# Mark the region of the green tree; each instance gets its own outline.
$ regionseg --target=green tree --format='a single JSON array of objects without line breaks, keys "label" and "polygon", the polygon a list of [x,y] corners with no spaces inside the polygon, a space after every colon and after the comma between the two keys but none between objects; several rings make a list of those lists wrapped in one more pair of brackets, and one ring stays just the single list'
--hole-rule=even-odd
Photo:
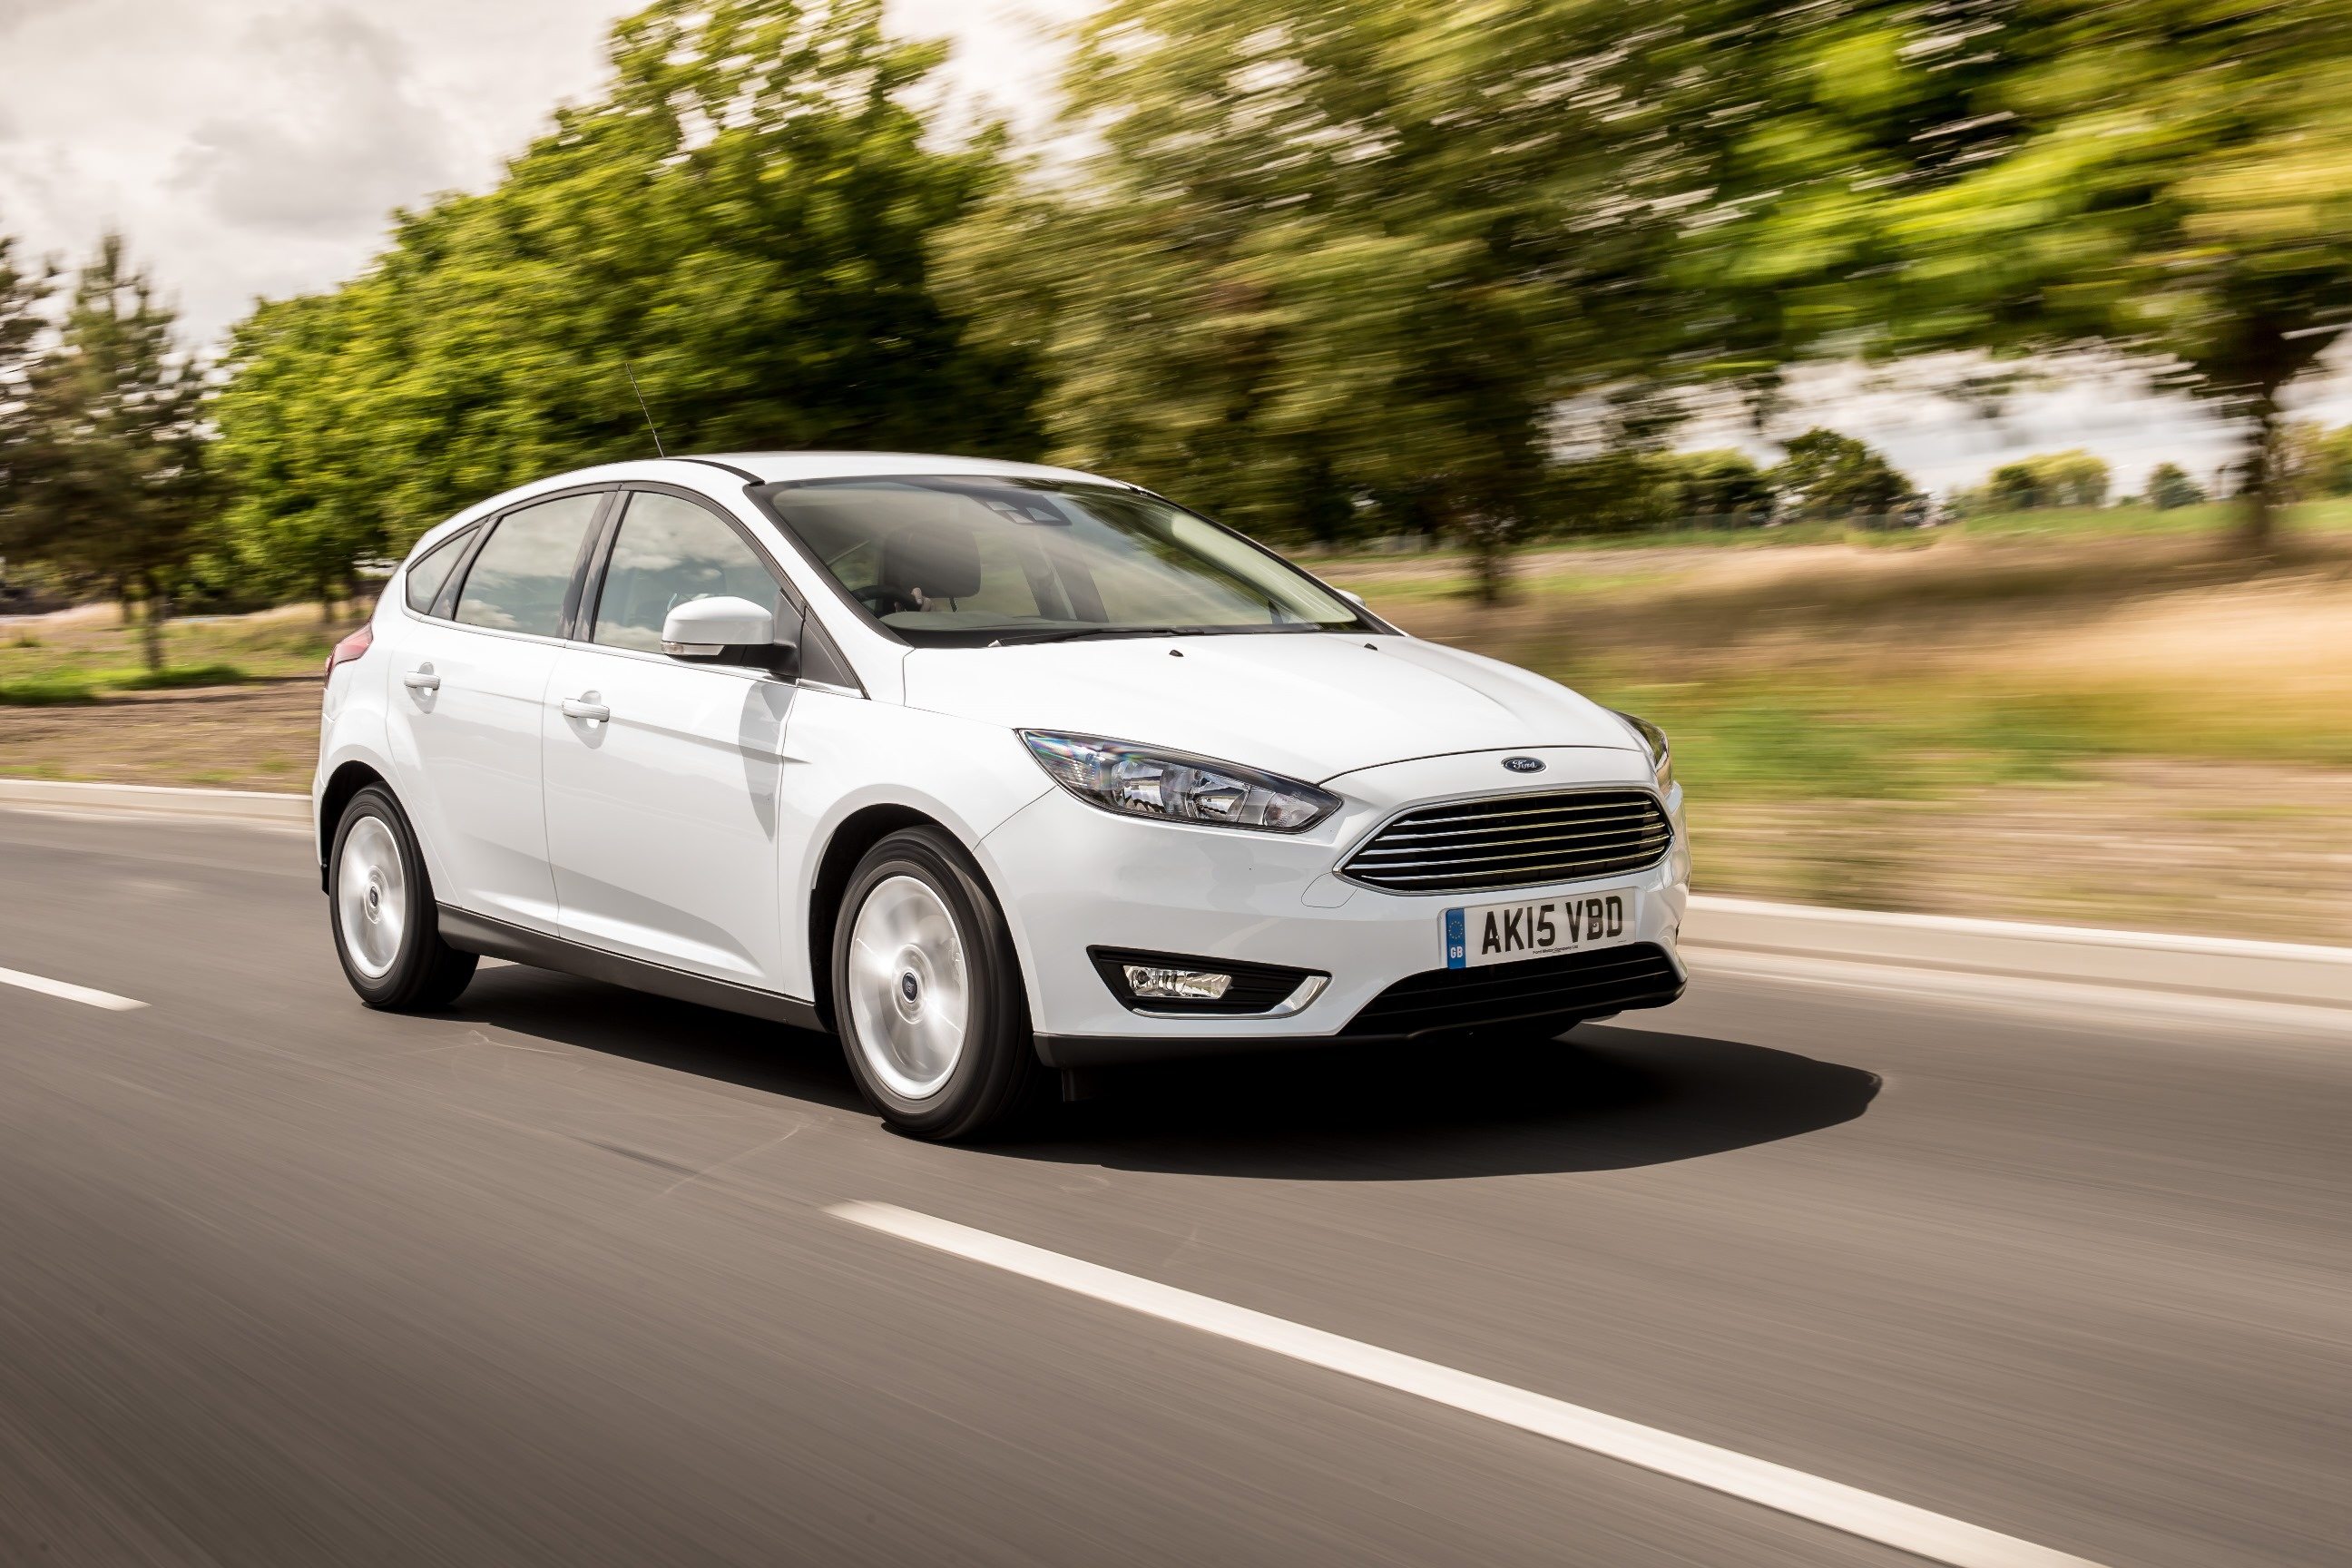
[{"label": "green tree", "polygon": [[1600,3],[1486,8],[1476,15],[1391,0],[1115,0],[1083,28],[1068,78],[1069,128],[1094,147],[1076,165],[1029,179],[948,237],[941,248],[958,300],[1006,347],[1033,353],[1046,382],[1041,414],[1055,457],[1168,487],[1246,528],[1275,534],[1311,533],[1337,496],[1362,502],[1385,527],[1444,529],[1474,543],[1486,597],[1503,593],[1507,546],[1556,500],[1555,414],[1571,400],[1606,395],[1650,373],[1642,292],[1672,227],[1660,212],[1625,197],[1603,125],[1614,106],[1560,89],[1559,68],[1603,47],[1611,11]]},{"label": "green tree", "polygon": [[18,259],[15,238],[0,233],[0,593],[10,588],[5,552],[31,431],[26,405],[30,369],[44,322],[40,309],[52,286],[47,268],[29,271]]},{"label": "green tree", "polygon": [[530,478],[588,462],[651,455],[652,444],[623,367],[631,364],[671,450],[844,447],[947,447],[1018,457],[1035,451],[1031,373],[1020,356],[980,347],[935,296],[927,241],[985,194],[1002,162],[992,132],[962,148],[934,147],[915,100],[942,51],[885,36],[879,0],[658,0],[614,27],[609,87],[594,101],[566,109],[488,193],[450,196],[397,220],[391,246],[363,274],[331,295],[263,306],[236,331],[218,410],[223,455],[239,497],[227,526],[241,552],[283,582],[329,594],[356,554],[399,547],[449,510]]},{"label": "green tree", "polygon": [[1769,522],[1774,509],[1775,493],[1765,470],[1743,452],[1728,449],[1671,453],[1661,460],[1673,521],[1688,523],[1746,525]]},{"label": "green tree", "polygon": [[76,276],[56,343],[31,362],[23,397],[28,434],[11,476],[14,494],[2,542],[73,574],[98,581],[141,608],[144,655],[150,670],[163,667],[163,628],[182,572],[197,544],[205,505],[201,367],[174,342],[175,311],[157,300],[148,277],[129,265],[119,236],[110,235]]},{"label": "green tree", "polygon": [[2016,353],[2084,342],[2144,355],[2164,383],[2209,401],[2241,430],[2245,540],[2267,546],[2280,489],[2273,480],[2284,393],[2352,320],[2352,9],[2338,1],[2095,0],[1856,0],[1794,7],[1771,0],[1699,0],[1670,11],[1628,5],[1615,77],[1671,121],[1690,231],[1684,274],[1720,302],[1695,326],[1699,342],[1726,363],[1771,363],[1790,353],[1889,353],[1965,346]]},{"label": "green tree", "polygon": [[2309,493],[2324,495],[2352,495],[2352,425],[2320,433],[2315,443],[2308,477]]},{"label": "green tree", "polygon": [[1882,519],[1918,505],[1924,500],[1913,485],[1877,451],[1860,440],[1818,426],[1785,443],[1785,458],[1766,476],[1780,499],[1780,515],[1790,521],[1856,521]]},{"label": "green tree", "polygon": [[2110,468],[2105,460],[2079,448],[2063,452],[2038,455],[1996,468],[1988,483],[1988,499],[1998,510],[2017,510],[2062,507],[2084,508],[2105,505],[2111,483]]},{"label": "green tree", "polygon": [[2179,465],[2168,461],[2157,465],[2150,472],[2144,487],[2148,503],[2159,511],[2202,504],[2208,498],[2204,491]]},{"label": "green tree", "polygon": [[220,434],[213,455],[217,467],[236,480],[218,531],[250,589],[276,597],[313,596],[327,619],[337,598],[352,596],[353,563],[394,550],[400,530],[385,488],[386,476],[367,443],[353,440],[387,401],[385,388],[359,375],[365,355],[359,347],[370,310],[382,307],[382,286],[361,285],[332,293],[264,303],[234,329],[226,358],[236,373],[216,395],[212,412]]}]

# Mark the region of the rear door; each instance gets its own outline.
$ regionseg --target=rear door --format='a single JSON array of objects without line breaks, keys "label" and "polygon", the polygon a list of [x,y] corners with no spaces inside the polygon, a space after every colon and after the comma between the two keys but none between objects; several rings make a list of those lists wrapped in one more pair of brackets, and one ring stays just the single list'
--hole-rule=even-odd
[{"label": "rear door", "polygon": [[671,608],[701,598],[735,595],[773,611],[780,639],[798,640],[802,613],[743,526],[688,492],[638,489],[627,491],[572,646],[557,653],[542,710],[547,833],[562,932],[568,939],[676,969],[771,991],[781,990],[783,953],[779,875],[780,791],[795,686],[756,670],[678,662],[659,652],[661,624]]},{"label": "rear door", "polygon": [[438,901],[529,929],[552,932],[558,924],[541,800],[541,705],[562,638],[577,608],[580,582],[610,489],[600,488],[527,503],[493,520],[428,613],[405,620],[393,663],[389,727],[398,789],[425,844]]}]

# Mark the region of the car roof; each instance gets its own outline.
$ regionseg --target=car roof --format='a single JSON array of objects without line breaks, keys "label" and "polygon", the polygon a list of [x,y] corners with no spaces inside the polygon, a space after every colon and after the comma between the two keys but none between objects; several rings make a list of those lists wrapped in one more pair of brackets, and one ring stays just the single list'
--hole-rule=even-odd
[{"label": "car roof", "polygon": [[751,474],[762,482],[894,475],[976,475],[1117,483],[1083,471],[1058,467],[987,458],[919,453],[852,451],[794,451],[683,455],[670,460],[720,464]]}]

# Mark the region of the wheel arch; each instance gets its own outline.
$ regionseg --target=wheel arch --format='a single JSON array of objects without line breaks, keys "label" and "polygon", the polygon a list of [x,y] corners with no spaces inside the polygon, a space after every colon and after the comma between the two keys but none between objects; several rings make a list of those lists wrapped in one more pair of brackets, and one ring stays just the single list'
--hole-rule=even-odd
[{"label": "wheel arch", "polygon": [[837,1028],[833,1011],[832,977],[833,945],[843,898],[858,863],[874,846],[894,832],[919,826],[937,829],[962,847],[986,882],[986,872],[971,845],[950,824],[935,814],[902,802],[879,802],[857,808],[835,826],[822,852],[811,887],[806,924],[815,1009],[827,1028]]},{"label": "wheel arch", "polygon": [[332,772],[320,794],[314,831],[320,870],[320,891],[331,891],[330,855],[334,835],[341,816],[351,800],[362,790],[373,784],[381,787],[396,801],[398,797],[387,778],[370,763],[355,760],[343,762]]}]

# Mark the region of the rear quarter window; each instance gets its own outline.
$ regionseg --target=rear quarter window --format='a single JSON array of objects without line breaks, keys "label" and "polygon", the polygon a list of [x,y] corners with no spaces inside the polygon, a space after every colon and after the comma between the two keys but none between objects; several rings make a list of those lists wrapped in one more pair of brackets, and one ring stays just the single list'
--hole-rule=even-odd
[{"label": "rear quarter window", "polygon": [[411,612],[428,616],[476,530],[467,527],[444,540],[413,559],[404,574],[405,602]]}]

